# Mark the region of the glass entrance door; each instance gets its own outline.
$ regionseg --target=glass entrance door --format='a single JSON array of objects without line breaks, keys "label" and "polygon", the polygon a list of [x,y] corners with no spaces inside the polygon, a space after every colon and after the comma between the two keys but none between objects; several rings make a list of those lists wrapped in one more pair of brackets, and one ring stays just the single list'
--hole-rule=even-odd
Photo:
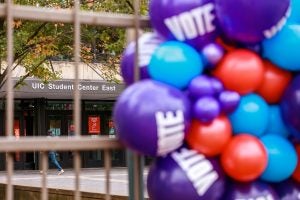
[{"label": "glass entrance door", "polygon": [[[47,116],[48,121],[48,130],[51,130],[53,134],[54,132],[55,137],[67,136],[71,136],[74,135],[74,126],[72,118],[72,115],[68,113],[52,113]],[[73,164],[73,156],[71,151],[66,151],[62,152],[57,152],[57,158],[63,168],[72,168]],[[55,166],[49,166],[52,168]]]},{"label": "glass entrance door", "polygon": [[[112,113],[109,111],[88,111],[90,112],[86,112],[83,118],[83,132],[93,138],[101,137],[104,136],[108,137],[115,138],[115,129],[114,124],[112,118]],[[88,168],[89,167],[96,167],[103,166],[104,162],[103,151],[99,150],[95,151],[88,151],[84,152],[84,161],[83,166]],[[113,150],[111,151],[112,161],[112,165],[115,166],[125,166],[125,151],[123,150]]]},{"label": "glass entrance door", "polygon": [[[98,113],[92,113],[88,115],[87,115],[86,119],[87,129],[87,135],[89,135],[91,137],[96,138],[103,134],[103,130],[101,130],[101,119],[103,122],[102,116]],[[96,151],[89,151],[85,152],[85,158],[84,167],[96,167],[103,166],[103,151],[99,150],[94,150]]]},{"label": "glass entrance door", "polygon": [[48,120],[49,118],[49,126],[48,130],[51,130],[53,135],[56,136],[61,136],[62,132],[62,116],[58,115],[49,115]]},{"label": "glass entrance door", "polygon": [[[33,130],[34,124],[33,115],[32,111],[22,111],[24,112],[17,113],[13,124],[13,133],[15,138],[18,139],[21,137],[32,136],[34,135],[34,128]],[[35,164],[35,160],[34,153],[32,152],[16,152],[15,151],[14,156],[15,169],[34,169]]]}]

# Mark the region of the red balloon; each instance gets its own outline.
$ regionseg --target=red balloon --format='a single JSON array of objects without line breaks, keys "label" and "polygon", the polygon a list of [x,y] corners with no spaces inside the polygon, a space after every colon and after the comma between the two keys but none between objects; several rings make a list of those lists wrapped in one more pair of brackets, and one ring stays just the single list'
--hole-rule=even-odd
[{"label": "red balloon", "polygon": [[263,63],[260,57],[252,51],[244,49],[237,49],[226,54],[222,60],[213,73],[214,75],[222,81],[226,89],[235,91],[242,95],[244,95],[256,91],[261,84],[263,80],[264,71],[265,71]]},{"label": "red balloon", "polygon": [[197,120],[192,120],[191,126],[187,135],[186,140],[189,146],[193,149],[207,156],[214,156],[220,154],[223,150],[230,140],[232,133],[231,123],[226,116],[220,116],[216,118],[210,123],[202,123]]},{"label": "red balloon", "polygon": [[300,182],[300,146],[299,144],[295,146],[298,157],[298,162],[295,170],[293,174],[292,173],[292,178],[298,182]]},{"label": "red balloon", "polygon": [[263,81],[257,91],[268,103],[278,103],[284,91],[288,85],[292,78],[292,76],[291,72],[281,69],[277,67],[273,64],[270,62],[265,60],[264,62],[265,70]]},{"label": "red balloon", "polygon": [[264,171],[267,166],[267,159],[268,161],[267,153],[262,142],[257,138],[253,136],[246,134],[241,134],[234,137],[229,143],[224,150],[221,156],[221,163],[224,170],[230,177],[238,181],[246,182],[254,180],[260,176]]}]

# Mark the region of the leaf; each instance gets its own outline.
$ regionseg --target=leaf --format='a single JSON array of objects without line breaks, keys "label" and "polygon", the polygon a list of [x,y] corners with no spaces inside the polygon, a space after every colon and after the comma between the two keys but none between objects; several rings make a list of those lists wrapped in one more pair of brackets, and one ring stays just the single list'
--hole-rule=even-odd
[{"label": "leaf", "polygon": [[[73,24],[36,22],[18,19],[14,21],[14,28],[18,31],[14,31],[14,53],[15,63],[24,68],[25,71],[29,73],[30,77],[34,77],[39,78],[45,81],[57,78],[61,75],[61,72],[53,71],[50,66],[49,60],[56,59],[72,61],[73,57],[74,29]],[[90,65],[97,63],[101,63],[104,68],[99,68],[100,71],[103,70],[102,76],[105,80],[112,81],[118,81],[120,72],[119,68],[121,55],[125,47],[125,29],[121,28],[104,27],[87,25],[81,25],[81,57],[82,61]],[[133,14],[132,4],[133,6],[133,0],[81,0],[81,9],[89,11],[100,12],[128,13]],[[15,4],[36,6],[43,7],[61,9],[71,9],[73,6],[73,0],[14,0]],[[3,27],[3,32],[0,31],[0,61],[6,59],[6,27]],[[148,0],[141,0],[141,14],[147,14],[148,10]],[[36,70],[35,66],[43,61]]]}]

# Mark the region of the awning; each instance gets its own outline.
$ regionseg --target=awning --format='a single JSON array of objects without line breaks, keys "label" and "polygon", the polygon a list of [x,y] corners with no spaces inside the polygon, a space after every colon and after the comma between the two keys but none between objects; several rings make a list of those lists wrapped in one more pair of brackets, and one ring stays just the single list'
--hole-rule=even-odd
[{"label": "awning", "polygon": [[[37,79],[29,78],[24,81],[25,85],[21,86],[14,90],[14,97],[18,99],[40,98],[55,99],[72,99],[75,87],[74,84],[74,80],[67,79],[52,81],[46,84]],[[125,86],[124,84],[108,83],[110,82],[91,80],[80,80],[80,83],[78,87],[81,93],[81,99],[88,100],[115,100],[120,94],[124,90]],[[4,85],[0,91],[0,97],[4,97],[6,92],[6,86]],[[18,79],[16,77],[13,81],[16,83]]]}]

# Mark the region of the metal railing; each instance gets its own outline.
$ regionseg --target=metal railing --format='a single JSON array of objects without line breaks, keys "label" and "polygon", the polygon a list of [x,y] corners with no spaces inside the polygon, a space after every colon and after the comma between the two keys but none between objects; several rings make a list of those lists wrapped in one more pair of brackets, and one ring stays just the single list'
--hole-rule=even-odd
[{"label": "metal railing", "polygon": [[[80,151],[89,150],[104,150],[104,163],[106,178],[106,200],[111,200],[110,189],[110,179],[111,157],[110,150],[115,149],[124,148],[116,139],[106,138],[92,138],[81,135],[81,128],[80,91],[78,90],[79,80],[80,40],[80,25],[83,24],[108,26],[113,27],[134,28],[134,39],[137,44],[138,40],[138,33],[140,28],[149,27],[149,21],[147,17],[141,17],[139,13],[139,0],[134,0],[134,15],[80,11],[80,0],[74,0],[74,6],[72,10],[68,9],[61,9],[41,8],[29,6],[14,5],[12,0],[6,0],[6,4],[0,4],[0,18],[6,18],[7,26],[7,64],[8,66],[6,96],[6,136],[0,138],[0,152],[6,153],[6,169],[7,173],[6,200],[13,200],[14,198],[12,179],[14,168],[13,152],[20,152],[41,151],[41,165],[43,171],[47,171],[48,165],[48,155],[45,153],[50,150],[65,151],[74,151],[74,157],[75,184],[74,195],[74,199],[77,200],[81,199],[80,188],[80,181],[79,177],[81,168],[81,158]],[[73,113],[75,125],[75,131],[76,135],[72,137],[49,138],[43,137],[23,137],[16,139],[13,135],[14,105],[14,95],[12,75],[13,55],[13,20],[16,19],[50,22],[74,23],[74,65],[75,69],[74,92],[74,108]],[[143,167],[141,159],[144,159],[134,153],[128,151],[127,155],[130,186],[129,191],[129,198],[134,200],[143,199],[143,187],[142,173]],[[41,190],[41,200],[48,200],[47,180],[47,176],[43,172]],[[135,81],[139,80],[139,74],[137,66],[135,66]],[[136,45],[136,52],[138,52],[138,45]],[[136,53],[135,64],[138,59]]]}]

